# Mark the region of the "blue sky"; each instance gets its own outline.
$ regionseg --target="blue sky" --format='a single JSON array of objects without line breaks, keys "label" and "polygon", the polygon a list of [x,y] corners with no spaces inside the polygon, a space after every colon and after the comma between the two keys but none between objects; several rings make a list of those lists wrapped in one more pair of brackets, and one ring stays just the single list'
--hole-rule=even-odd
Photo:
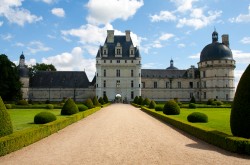
[{"label": "blue sky", "polygon": [[124,34],[125,30],[131,30],[131,34],[134,44],[138,46],[141,52],[143,68],[165,68],[169,66],[169,62],[172,57],[174,64],[178,69],[186,69],[193,65],[197,66],[201,50],[212,41],[211,34],[215,28],[219,35],[225,34],[229,34],[230,47],[233,53],[236,64],[235,74],[236,80],[236,86],[242,73],[250,62],[250,0],[244,0],[237,1],[233,0],[133,0],[35,0],[0,0],[0,53],[8,56],[10,60],[17,62],[23,50],[26,60],[26,64],[31,65],[37,63],[44,63],[53,64],[59,70],[85,70],[91,80],[95,72],[95,56],[100,45],[104,43],[107,29],[114,29],[117,35]]}]

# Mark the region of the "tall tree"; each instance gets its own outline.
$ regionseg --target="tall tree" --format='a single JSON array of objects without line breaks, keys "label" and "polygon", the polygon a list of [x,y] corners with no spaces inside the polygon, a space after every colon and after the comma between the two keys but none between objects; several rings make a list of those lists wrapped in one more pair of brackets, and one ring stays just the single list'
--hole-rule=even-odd
[{"label": "tall tree", "polygon": [[34,74],[38,71],[56,71],[56,69],[54,65],[53,64],[49,64],[41,63],[42,64],[36,63],[37,64],[30,67],[29,68],[30,76],[34,76]]},{"label": "tall tree", "polygon": [[17,67],[14,63],[10,61],[6,55],[2,54],[0,56],[0,95],[4,101],[11,101],[21,99],[22,95],[21,93],[21,89],[22,85],[19,79],[20,79],[19,74]]}]

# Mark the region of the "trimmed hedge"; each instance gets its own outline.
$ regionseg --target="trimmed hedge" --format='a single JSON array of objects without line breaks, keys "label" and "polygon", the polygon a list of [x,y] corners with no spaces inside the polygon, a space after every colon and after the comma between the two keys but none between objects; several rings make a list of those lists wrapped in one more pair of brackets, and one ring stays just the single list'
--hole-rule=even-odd
[{"label": "trimmed hedge", "polygon": [[88,107],[84,105],[78,105],[79,112],[85,111],[88,110]]},{"label": "trimmed hedge", "polygon": [[28,105],[28,102],[25,100],[19,100],[17,103],[17,105]]},{"label": "trimmed hedge", "polygon": [[160,105],[156,105],[155,107],[155,111],[163,111],[163,109],[164,107]]},{"label": "trimmed hedge", "polygon": [[194,103],[190,103],[189,105],[189,109],[196,109],[196,104]]},{"label": "trimmed hedge", "polygon": [[56,120],[56,117],[53,113],[49,112],[41,112],[37,114],[36,114],[34,118],[34,123],[37,124],[45,124]]},{"label": "trimmed hedge", "polygon": [[196,137],[209,143],[224,149],[231,152],[234,152],[242,154],[246,154],[250,155],[250,140],[245,138],[236,137],[218,131],[214,129],[203,126],[198,126],[194,124],[187,121],[182,121],[171,116],[168,116],[147,108],[143,106],[141,110],[161,120],[174,126],[179,129],[184,131]]},{"label": "trimmed hedge", "polygon": [[54,109],[54,105],[52,104],[47,104],[46,107],[48,109]]},{"label": "trimmed hedge", "polygon": [[57,120],[40,126],[40,127],[31,128],[20,131],[14,132],[13,134],[5,136],[1,138],[0,139],[0,156],[2,156],[12,152],[20,149],[31,144],[40,140],[66,127],[71,124],[76,122],[92,114],[101,109],[100,107],[97,107],[92,109],[72,115],[66,118],[60,119]]},{"label": "trimmed hedge", "polygon": [[192,113],[187,116],[187,120],[190,122],[195,123],[199,122],[200,123],[207,123],[208,121],[208,116],[206,114],[198,112],[194,112]]},{"label": "trimmed hedge", "polygon": [[12,107],[12,105],[10,104],[5,104],[6,109],[11,109]]}]

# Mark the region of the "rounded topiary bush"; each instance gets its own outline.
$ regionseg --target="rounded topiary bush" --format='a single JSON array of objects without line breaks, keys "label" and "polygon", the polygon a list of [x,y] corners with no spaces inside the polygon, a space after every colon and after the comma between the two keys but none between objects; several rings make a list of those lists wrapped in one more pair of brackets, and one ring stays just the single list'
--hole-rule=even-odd
[{"label": "rounded topiary bush", "polygon": [[208,105],[212,105],[212,104],[214,101],[214,99],[208,99],[207,104]]},{"label": "rounded topiary bush", "polygon": [[101,96],[98,100],[98,101],[101,105],[105,104],[105,103],[102,97]]},{"label": "rounded topiary bush", "polygon": [[163,109],[164,107],[160,105],[156,105],[155,107],[155,111],[163,111]]},{"label": "rounded topiary bush", "polygon": [[196,109],[196,104],[194,103],[190,103],[189,105],[189,109]]},{"label": "rounded topiary bush", "polygon": [[138,104],[138,98],[139,100],[138,96],[136,96],[133,101],[133,103]]},{"label": "rounded topiary bush", "polygon": [[37,124],[43,124],[51,122],[56,120],[56,117],[53,113],[49,112],[41,112],[37,114],[36,114],[34,118],[34,123]]},{"label": "rounded topiary bush", "polygon": [[145,98],[142,103],[142,105],[144,105],[148,106],[150,104],[150,100],[147,98]]},{"label": "rounded topiary bush", "polygon": [[208,121],[208,116],[206,114],[198,112],[194,112],[190,114],[189,114],[187,118],[188,121],[194,123],[198,122],[203,123],[207,123]]},{"label": "rounded topiary bush", "polygon": [[156,104],[154,100],[152,100],[149,105],[150,110],[151,109],[155,109]]},{"label": "rounded topiary bush", "polygon": [[84,106],[85,104],[88,108],[89,109],[94,108],[94,107],[93,103],[91,99],[87,99],[84,103]]},{"label": "rounded topiary bush", "polygon": [[70,115],[75,114],[79,112],[78,108],[74,101],[70,98],[69,98],[65,103],[61,111],[61,115]]},{"label": "rounded topiary bush", "polygon": [[0,97],[0,137],[2,137],[13,133],[13,128],[10,116],[6,109],[6,108],[2,100],[1,95]]},{"label": "rounded topiary bush", "polygon": [[11,109],[12,107],[12,105],[10,104],[5,104],[6,109]]},{"label": "rounded topiary bush", "polygon": [[17,105],[28,105],[28,102],[25,100],[19,100],[17,103]]},{"label": "rounded topiary bush", "polygon": [[78,108],[80,112],[88,110],[88,107],[84,105],[78,105]]},{"label": "rounded topiary bush", "polygon": [[48,109],[54,109],[54,105],[52,104],[47,104],[46,107]]},{"label": "rounded topiary bush", "polygon": [[219,106],[223,105],[223,102],[218,100],[216,101],[214,101],[217,106]]},{"label": "rounded topiary bush", "polygon": [[246,69],[241,77],[238,85],[236,91],[232,107],[230,118],[230,122],[231,130],[233,135],[236,136],[247,138],[250,138],[250,100],[249,102],[250,94],[250,65],[248,65],[247,69]]},{"label": "rounded topiary bush", "polygon": [[180,113],[180,108],[178,104],[177,105],[176,101],[172,100],[170,100],[166,102],[163,109],[163,113],[167,115],[179,115]]}]

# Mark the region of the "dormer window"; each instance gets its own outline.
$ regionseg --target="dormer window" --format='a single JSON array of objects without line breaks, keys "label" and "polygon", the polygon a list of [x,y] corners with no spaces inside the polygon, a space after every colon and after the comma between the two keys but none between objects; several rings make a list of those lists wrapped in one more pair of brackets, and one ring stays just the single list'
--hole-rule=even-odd
[{"label": "dormer window", "polygon": [[107,57],[108,53],[108,49],[106,43],[103,47],[102,53],[103,55],[103,57]]},{"label": "dormer window", "polygon": [[122,47],[120,43],[118,42],[115,48],[115,57],[122,57]]},{"label": "dormer window", "polygon": [[135,57],[135,54],[134,56],[135,52],[133,45],[130,46],[129,56],[131,57]]}]

